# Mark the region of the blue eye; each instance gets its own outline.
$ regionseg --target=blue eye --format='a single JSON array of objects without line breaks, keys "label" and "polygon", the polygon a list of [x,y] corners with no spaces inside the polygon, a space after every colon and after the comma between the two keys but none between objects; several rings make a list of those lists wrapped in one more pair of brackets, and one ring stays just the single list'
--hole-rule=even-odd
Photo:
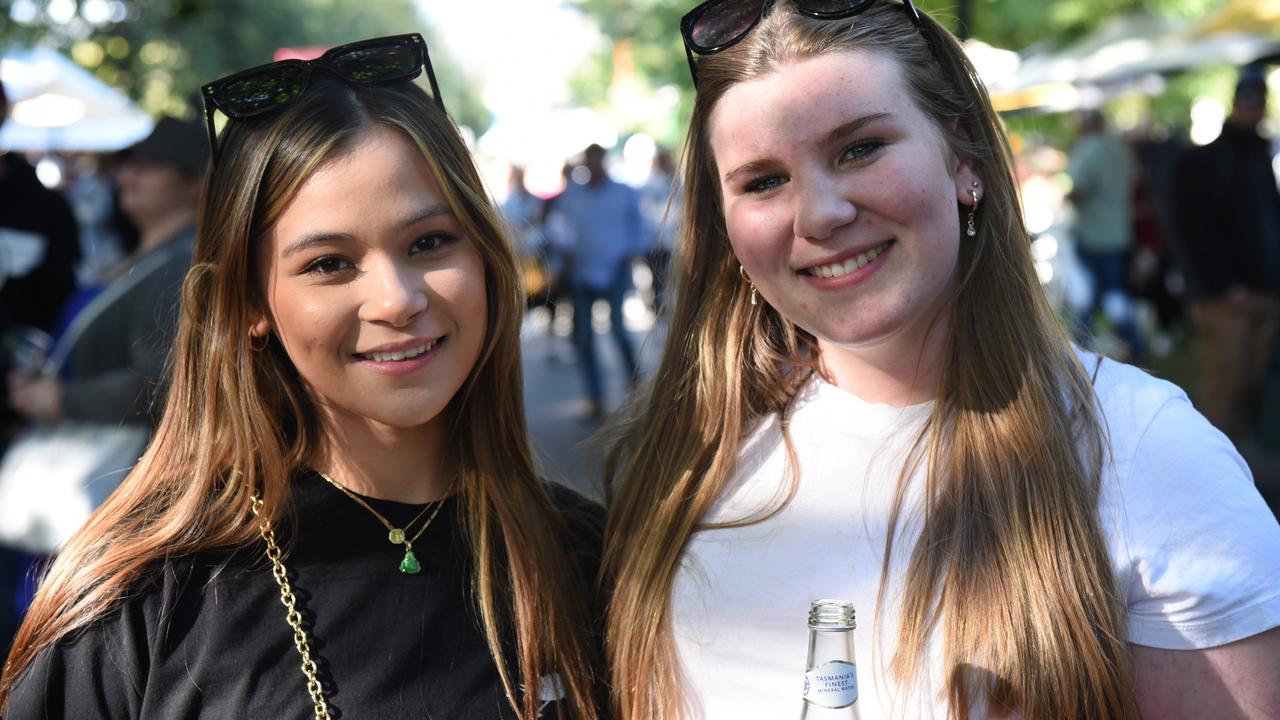
[{"label": "blue eye", "polygon": [[745,192],[755,194],[767,192],[781,186],[787,180],[782,176],[774,175],[754,179],[745,186]]},{"label": "blue eye", "polygon": [[871,140],[861,140],[852,144],[846,148],[841,159],[855,162],[859,162],[870,158],[887,144],[882,141],[873,139]]},{"label": "blue eye", "polygon": [[321,276],[330,276],[353,268],[354,267],[350,262],[343,258],[336,256],[324,256],[313,261],[304,268],[303,273]]}]

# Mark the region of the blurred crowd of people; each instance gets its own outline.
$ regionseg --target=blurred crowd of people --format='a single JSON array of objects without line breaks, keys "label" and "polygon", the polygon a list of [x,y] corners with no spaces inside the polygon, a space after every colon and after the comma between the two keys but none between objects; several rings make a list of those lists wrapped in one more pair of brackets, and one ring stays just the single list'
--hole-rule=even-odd
[{"label": "blurred crowd of people", "polygon": [[674,162],[669,149],[657,147],[648,180],[638,188],[614,179],[606,168],[607,150],[597,143],[584,149],[580,161],[565,164],[563,190],[549,197],[539,198],[526,189],[522,168],[513,167],[502,212],[514,231],[517,248],[522,258],[530,307],[545,307],[551,315],[548,332],[554,336],[555,318],[560,308],[570,308],[574,357],[582,376],[587,404],[582,416],[589,421],[604,417],[606,406],[605,384],[595,346],[593,308],[598,301],[608,304],[608,328],[624,368],[629,388],[638,378],[637,354],[624,317],[624,301],[637,290],[634,279],[637,264],[648,270],[646,293],[649,313],[660,316],[666,297],[666,280],[679,218]]},{"label": "blurred crowd of people", "polygon": [[[137,442],[131,451],[136,458],[157,416],[168,349],[175,331],[182,281],[191,262],[196,205],[207,156],[207,144],[201,125],[164,117],[146,139],[116,156],[70,157],[63,191],[44,188],[30,162],[18,153],[0,154],[0,336],[4,341],[0,361],[6,381],[0,390],[3,418],[0,449],[4,472],[17,473],[15,448],[36,443],[35,430],[43,442],[63,429],[87,425],[134,429]],[[30,590],[34,556],[29,548],[0,542],[0,644],[7,644]],[[8,111],[0,88],[0,120]],[[29,462],[40,457],[28,451]]]},{"label": "blurred crowd of people", "polygon": [[[1078,114],[1076,141],[1064,154],[1051,150],[1047,161],[1032,150],[1023,151],[1023,193],[1030,228],[1044,250],[1032,254],[1047,261],[1042,275],[1081,345],[1149,367],[1158,367],[1172,354],[1188,352],[1195,377],[1182,377],[1200,410],[1235,441],[1280,448],[1280,355],[1276,349],[1280,324],[1280,203],[1271,141],[1260,133],[1266,116],[1267,90],[1262,67],[1249,67],[1240,74],[1230,112],[1217,139],[1202,147],[1188,146],[1170,132],[1123,134],[1109,126],[1103,113],[1093,110]],[[1067,182],[1058,197],[1047,177],[1058,172]]]}]

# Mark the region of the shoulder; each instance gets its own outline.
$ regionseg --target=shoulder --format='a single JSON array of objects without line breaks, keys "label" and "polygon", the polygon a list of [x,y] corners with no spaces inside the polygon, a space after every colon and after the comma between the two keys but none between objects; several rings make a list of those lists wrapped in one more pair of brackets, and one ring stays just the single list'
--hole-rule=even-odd
[{"label": "shoulder", "polygon": [[1184,391],[1175,384],[1152,376],[1139,368],[1081,351],[1080,359],[1092,379],[1104,435],[1108,444],[1108,476],[1125,485],[1156,479],[1167,487],[1181,479],[1197,483],[1209,480],[1216,484],[1244,483],[1252,489],[1252,479],[1247,466],[1230,441],[1197,411]]},{"label": "shoulder", "polygon": [[190,558],[159,561],[144,573],[109,612],[40,651],[18,679],[4,709],[4,720],[32,720],[55,717],[84,719],[138,717],[147,688],[154,651],[184,594],[202,587],[200,563]]},{"label": "shoulder", "polygon": [[1081,359],[1093,379],[1104,432],[1108,440],[1114,474],[1121,479],[1162,476],[1166,481],[1177,478],[1213,478],[1215,482],[1243,481],[1252,487],[1252,479],[1247,466],[1230,441],[1197,411],[1184,391],[1173,383],[1153,377],[1139,368],[1082,352]]},{"label": "shoulder", "polygon": [[1092,380],[1095,394],[1102,412],[1112,432],[1133,432],[1150,422],[1162,408],[1172,401],[1187,401],[1186,393],[1175,384],[1155,377],[1140,368],[1080,350],[1079,359]]},{"label": "shoulder", "polygon": [[1272,550],[1280,544],[1280,527],[1257,491],[1250,470],[1230,441],[1201,415],[1179,388],[1127,365],[1104,359],[1097,370],[1095,385],[1111,453],[1102,478],[1099,519],[1109,547],[1119,590],[1127,608],[1129,642],[1153,647],[1177,649],[1216,647],[1280,625],[1280,556]]}]

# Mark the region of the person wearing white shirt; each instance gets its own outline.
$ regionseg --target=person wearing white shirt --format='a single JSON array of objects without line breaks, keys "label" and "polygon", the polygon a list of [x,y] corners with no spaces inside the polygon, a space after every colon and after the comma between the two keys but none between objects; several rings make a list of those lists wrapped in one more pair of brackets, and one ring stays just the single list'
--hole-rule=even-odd
[{"label": "person wearing white shirt", "polygon": [[862,720],[1008,718],[1026,720],[1275,719],[1280,699],[1280,532],[1237,451],[1168,382],[1075,348],[1050,307],[1034,272],[1006,136],[975,71],[955,37],[907,0],[752,2],[709,0],[685,15],[681,27],[697,90],[685,158],[685,218],[666,349],[646,395],[621,423],[605,464],[609,507],[604,574],[610,603],[606,625],[614,710],[624,720],[797,718],[803,709],[809,601],[823,597],[851,601],[856,609],[857,708]]}]

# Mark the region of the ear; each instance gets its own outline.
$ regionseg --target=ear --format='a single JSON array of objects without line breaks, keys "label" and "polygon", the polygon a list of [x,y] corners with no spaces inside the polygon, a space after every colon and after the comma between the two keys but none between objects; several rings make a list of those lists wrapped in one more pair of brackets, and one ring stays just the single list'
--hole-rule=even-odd
[{"label": "ear", "polygon": [[972,207],[976,202],[981,200],[985,192],[985,188],[981,180],[973,169],[972,164],[967,159],[958,159],[956,171],[954,177],[957,201],[962,205]]},{"label": "ear", "polygon": [[249,331],[250,336],[256,338],[263,338],[268,336],[271,331],[271,323],[265,316],[260,318],[250,326]]}]

